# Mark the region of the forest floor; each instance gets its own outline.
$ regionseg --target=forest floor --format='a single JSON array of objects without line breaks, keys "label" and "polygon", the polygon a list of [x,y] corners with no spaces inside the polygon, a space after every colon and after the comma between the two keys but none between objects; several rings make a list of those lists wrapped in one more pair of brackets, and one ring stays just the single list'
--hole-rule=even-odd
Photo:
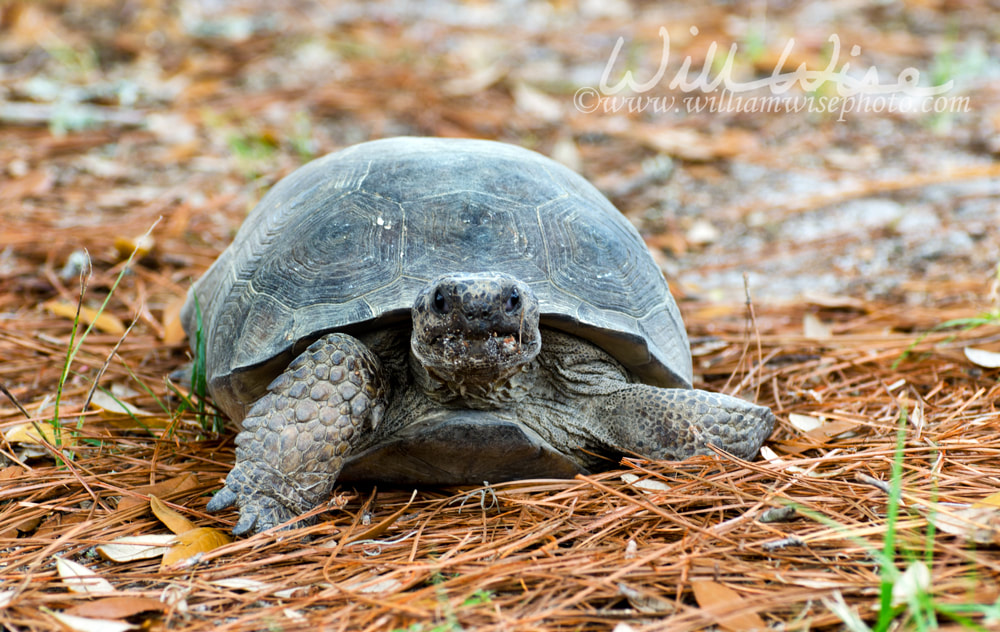
[{"label": "forest floor", "polygon": [[[0,626],[6,630],[515,630],[867,630],[999,629],[1000,606],[1000,9],[990,0],[691,4],[580,0],[320,3],[16,0],[0,5],[0,381]],[[471,489],[342,486],[314,527],[227,541],[236,513],[207,514],[204,506],[234,462],[233,425],[217,433],[168,376],[191,358],[177,315],[189,287],[230,241],[241,220],[269,187],[307,160],[357,142],[399,134],[492,138],[535,149],[582,172],[634,222],[670,281],[691,337],[697,387],[738,395],[772,407],[779,422],[758,461],[702,457],[679,463],[626,459],[607,472],[565,480],[518,481]],[[124,536],[144,537],[144,554],[129,560],[114,544]],[[707,87],[729,69],[730,86]]]}]

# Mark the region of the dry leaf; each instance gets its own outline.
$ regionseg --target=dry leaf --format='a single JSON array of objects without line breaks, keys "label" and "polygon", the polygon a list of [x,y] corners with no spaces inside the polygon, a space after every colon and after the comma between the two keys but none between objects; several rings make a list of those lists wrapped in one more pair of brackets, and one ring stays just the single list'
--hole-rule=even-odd
[{"label": "dry leaf", "polygon": [[803,331],[806,338],[817,340],[822,340],[832,338],[832,326],[819,320],[814,314],[808,313],[803,317]]},{"label": "dry leaf", "polygon": [[[110,334],[119,335],[124,334],[126,329],[122,321],[110,313],[104,312],[100,313],[92,308],[81,306],[79,316],[81,321],[87,324],[91,324],[99,330]],[[51,300],[43,304],[46,309],[55,315],[72,320],[76,318],[77,310],[77,305],[67,301]]]},{"label": "dry leaf", "polygon": [[233,590],[237,590],[257,592],[270,591],[273,587],[272,585],[261,581],[247,578],[233,577],[216,580],[211,582],[212,585]]},{"label": "dry leaf", "polygon": [[68,429],[62,428],[57,439],[56,431],[51,424],[39,422],[27,422],[11,427],[4,435],[8,442],[33,445],[43,445],[42,438],[51,445],[60,446],[72,446],[76,441]]},{"label": "dry leaf", "polygon": [[178,536],[176,544],[164,555],[160,568],[173,566],[198,554],[208,552],[231,542],[231,538],[220,530],[208,527],[193,529]]},{"label": "dry leaf", "polygon": [[161,501],[154,495],[150,495],[150,506],[155,516],[174,533],[180,535],[186,534],[196,528],[194,524],[182,515],[169,507]]},{"label": "dry leaf", "polygon": [[670,486],[662,481],[654,479],[642,479],[637,475],[630,473],[626,473],[621,476],[622,481],[631,486],[647,492],[659,492],[670,491]]},{"label": "dry leaf", "polygon": [[1000,492],[996,492],[977,502],[972,505],[973,508],[994,507],[1000,507]]},{"label": "dry leaf", "polygon": [[802,299],[808,303],[819,307],[831,309],[850,309],[860,311],[867,311],[867,303],[863,300],[851,297],[839,295],[832,295],[806,290],[802,295]]},{"label": "dry leaf", "polygon": [[42,515],[35,516],[19,520],[10,526],[10,528],[4,531],[0,531],[0,538],[16,538],[21,534],[31,533],[36,530],[41,523],[43,519]]},{"label": "dry leaf", "polygon": [[[132,490],[138,494],[160,498],[192,489],[199,485],[198,477],[193,474],[188,473],[155,484],[136,488]],[[137,506],[146,506],[148,501],[137,496],[123,496],[117,507],[118,512],[130,510]]]},{"label": "dry leaf", "polygon": [[687,242],[694,245],[703,246],[716,242],[721,237],[721,231],[705,219],[697,219],[687,231],[685,235]]},{"label": "dry leaf", "polygon": [[504,64],[495,63],[483,67],[467,75],[453,78],[443,83],[441,87],[442,93],[448,96],[466,96],[479,93],[487,89],[505,77],[507,70]]},{"label": "dry leaf", "polygon": [[824,423],[822,419],[810,415],[806,415],[795,413],[790,413],[788,416],[790,425],[803,432],[809,432],[821,427]]},{"label": "dry leaf", "polygon": [[636,141],[656,151],[681,159],[696,162],[700,162],[732,157],[746,152],[755,146],[756,140],[753,134],[740,129],[730,129],[711,134],[705,134],[689,128],[665,128],[647,125],[643,126],[632,125],[629,129],[629,135]]},{"label": "dry leaf", "polygon": [[77,632],[124,632],[130,630],[139,629],[140,626],[123,621],[80,617],[57,612],[50,612],[48,613],[55,618],[66,627]]},{"label": "dry leaf", "polygon": [[58,574],[68,589],[73,592],[92,595],[97,594],[104,594],[116,592],[114,587],[109,582],[81,564],[56,556],[56,565]]},{"label": "dry leaf", "polygon": [[98,408],[108,413],[117,414],[123,414],[135,417],[141,417],[152,416],[154,413],[142,410],[99,389],[94,392],[90,402]]},{"label": "dry leaf", "polygon": [[0,469],[0,481],[16,479],[26,475],[27,471],[21,466],[11,466]]},{"label": "dry leaf", "polygon": [[631,606],[639,612],[646,614],[671,614],[677,611],[674,602],[659,595],[645,590],[640,590],[620,582],[617,585],[619,593],[625,596]]},{"label": "dry leaf", "polygon": [[[701,608],[726,611],[736,609],[743,600],[736,591],[716,582],[708,580],[697,580],[692,582],[692,587],[696,600]],[[725,629],[734,632],[742,632],[752,630],[765,630],[767,626],[760,616],[753,612],[746,612],[734,615],[715,617],[715,623]]]},{"label": "dry leaf", "polygon": [[1000,368],[1000,353],[971,347],[965,347],[963,351],[967,359],[978,366],[985,368]]},{"label": "dry leaf", "polygon": [[977,544],[1000,544],[1000,507],[992,506],[971,507],[955,510],[951,510],[947,513],[935,512],[929,516],[935,527],[940,531]]},{"label": "dry leaf", "polygon": [[899,606],[913,601],[921,594],[929,590],[931,583],[931,572],[923,562],[916,561],[911,563],[897,581],[892,586],[892,606]]},{"label": "dry leaf", "polygon": [[403,585],[400,580],[392,577],[387,578],[383,578],[361,577],[363,578],[352,581],[344,586],[345,589],[360,593],[369,594],[378,594],[394,592],[398,591]]},{"label": "dry leaf", "polygon": [[111,620],[128,618],[145,612],[166,611],[166,605],[157,599],[137,596],[117,596],[98,599],[85,602],[63,611],[63,614],[79,617],[86,617],[98,619],[107,619]]},{"label": "dry leaf", "polygon": [[852,431],[858,426],[858,423],[847,420],[834,420],[825,422],[820,426],[805,433],[805,437],[821,442],[825,442],[827,440]]},{"label": "dry leaf", "polygon": [[179,344],[185,341],[187,337],[186,333],[183,328],[180,316],[181,310],[186,300],[186,296],[176,298],[164,308],[162,315],[162,323],[163,331],[162,340],[164,344],[169,345]]},{"label": "dry leaf", "polygon": [[552,122],[560,120],[564,115],[562,102],[522,82],[517,82],[511,90],[515,105],[518,109],[536,117],[543,122]]},{"label": "dry leaf", "polygon": [[110,543],[97,546],[97,551],[102,557],[108,560],[122,563],[136,560],[157,558],[165,555],[176,541],[178,536],[174,534],[154,534],[152,535],[127,536],[116,539]]},{"label": "dry leaf", "polygon": [[136,258],[140,259],[150,254],[154,247],[155,242],[150,234],[145,234],[135,239],[122,237],[115,238],[114,245],[120,260],[126,260],[135,252]]}]

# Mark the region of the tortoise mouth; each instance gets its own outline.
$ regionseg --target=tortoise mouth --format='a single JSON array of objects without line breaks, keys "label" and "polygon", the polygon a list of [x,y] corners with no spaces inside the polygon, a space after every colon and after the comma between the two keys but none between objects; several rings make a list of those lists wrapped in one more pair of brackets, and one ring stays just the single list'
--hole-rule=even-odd
[{"label": "tortoise mouth", "polygon": [[540,348],[540,335],[536,330],[533,334],[525,331],[505,332],[490,331],[479,334],[444,332],[414,338],[412,346],[414,354],[424,367],[445,381],[465,382],[470,380],[495,382],[507,378],[536,356]]}]

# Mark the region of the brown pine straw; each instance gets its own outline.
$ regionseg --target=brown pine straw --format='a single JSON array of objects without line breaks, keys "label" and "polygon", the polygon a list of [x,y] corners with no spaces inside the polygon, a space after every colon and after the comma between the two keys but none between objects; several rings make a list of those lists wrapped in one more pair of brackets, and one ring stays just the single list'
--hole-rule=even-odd
[{"label": "brown pine straw", "polygon": [[[101,602],[101,598],[69,592],[56,573],[54,555],[80,562],[112,583],[120,595],[158,599],[162,607],[133,617],[154,629],[232,631],[264,628],[346,630],[439,629],[507,630],[610,629],[622,621],[636,630],[698,630],[750,612],[787,629],[836,630],[843,624],[821,601],[838,593],[869,622],[875,617],[880,577],[872,551],[882,546],[897,427],[904,407],[909,417],[903,453],[903,506],[897,526],[900,571],[913,559],[931,559],[933,597],[940,603],[993,603],[1000,593],[1000,556],[994,546],[974,545],[940,531],[928,541],[927,509],[937,503],[945,513],[996,493],[1000,484],[996,370],[977,368],[962,355],[963,346],[996,347],[1000,326],[931,332],[943,320],[974,315],[983,307],[961,302],[934,309],[864,303],[850,308],[755,305],[757,336],[747,337],[743,309],[687,303],[683,306],[696,349],[709,335],[712,351],[695,356],[699,386],[742,393],[774,407],[780,423],[768,444],[782,461],[738,462],[724,455],[675,463],[625,459],[615,470],[561,481],[539,480],[495,484],[477,489],[400,489],[343,485],[316,526],[286,533],[265,533],[221,547],[180,568],[161,569],[158,560],[117,563],[99,559],[93,548],[123,536],[167,532],[148,510],[144,487],[193,474],[197,485],[162,498],[200,526],[231,527],[235,514],[208,515],[203,508],[234,460],[232,434],[216,437],[199,429],[192,414],[153,416],[159,428],[150,435],[129,420],[90,410],[84,417],[69,460],[24,455],[21,447],[2,442],[2,453],[19,461],[2,470],[0,485],[0,588],[10,602],[0,610],[0,624],[12,630],[52,630],[54,613]],[[0,293],[1,309],[18,317],[0,321],[0,379],[37,422],[47,423],[71,324],[15,297],[16,273]],[[101,385],[124,384],[140,391],[129,372],[175,408],[163,377],[185,360],[182,346],[168,348],[157,341],[157,328],[142,326],[131,332],[108,363]],[[83,345],[63,394],[63,418],[73,425],[91,386],[87,379],[104,365],[118,337],[94,331]],[[112,311],[127,323],[132,313],[153,314],[145,305],[177,290],[178,285],[140,264],[112,302]],[[846,435],[806,436],[788,422],[791,412],[846,424]],[[726,603],[698,604],[691,583],[709,579],[737,592],[739,599]],[[833,324],[830,338],[816,341],[801,334],[806,309]],[[24,421],[24,415],[6,398],[0,404],[0,425],[5,430]],[[109,287],[118,270],[98,261],[91,292]],[[765,521],[765,511],[792,505],[801,510],[784,521]],[[129,401],[146,411],[158,411],[153,398],[143,393]],[[825,515],[836,528],[806,516]]]}]

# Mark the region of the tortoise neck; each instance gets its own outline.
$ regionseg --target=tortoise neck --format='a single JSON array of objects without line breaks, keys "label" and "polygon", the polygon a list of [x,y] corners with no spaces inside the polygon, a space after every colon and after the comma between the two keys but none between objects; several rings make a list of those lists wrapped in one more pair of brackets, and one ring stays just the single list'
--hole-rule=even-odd
[{"label": "tortoise neck", "polygon": [[530,393],[534,363],[523,364],[508,368],[499,374],[496,370],[489,372],[462,370],[445,372],[438,368],[425,366],[411,350],[409,358],[411,371],[417,384],[429,399],[443,405],[465,407],[481,410],[500,409],[524,399]]}]

